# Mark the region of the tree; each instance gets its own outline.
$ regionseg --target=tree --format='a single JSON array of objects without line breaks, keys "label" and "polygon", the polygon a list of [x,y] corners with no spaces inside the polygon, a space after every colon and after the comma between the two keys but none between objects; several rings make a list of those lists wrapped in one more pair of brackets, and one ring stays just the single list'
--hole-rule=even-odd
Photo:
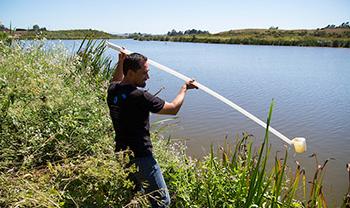
[{"label": "tree", "polygon": [[4,31],[6,29],[4,25],[3,25],[1,21],[0,22],[0,31]]},{"label": "tree", "polygon": [[342,24],[337,27],[339,28],[350,28],[349,22],[346,22],[342,23]]},{"label": "tree", "polygon": [[170,30],[167,34],[169,36],[176,36],[178,34],[176,30],[174,29],[173,28],[171,32]]},{"label": "tree", "polygon": [[334,29],[336,27],[333,23],[332,25],[328,25],[324,28],[329,29]]},{"label": "tree", "polygon": [[174,28],[173,30],[168,32],[167,35],[170,36],[174,36],[189,35],[204,34],[209,34],[209,32],[208,31],[204,31],[193,29],[189,29],[183,32],[184,31],[179,31],[177,32]]},{"label": "tree", "polygon": [[39,31],[40,27],[38,25],[34,25],[33,28],[34,31]]}]

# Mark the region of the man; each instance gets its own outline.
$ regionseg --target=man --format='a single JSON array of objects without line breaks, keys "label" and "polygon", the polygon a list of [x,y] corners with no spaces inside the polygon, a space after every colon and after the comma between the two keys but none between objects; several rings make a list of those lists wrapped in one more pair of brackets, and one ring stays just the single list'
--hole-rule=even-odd
[{"label": "man", "polygon": [[175,99],[170,103],[166,102],[150,93],[138,88],[144,88],[148,79],[149,79],[147,58],[141,54],[135,53],[128,55],[120,52],[117,67],[113,75],[108,91],[107,100],[114,128],[116,135],[115,139],[116,143],[116,151],[125,150],[129,148],[134,154],[134,158],[132,161],[136,166],[138,170],[134,176],[135,185],[142,188],[141,181],[145,181],[148,185],[144,189],[147,193],[151,193],[150,201],[153,207],[167,207],[170,203],[170,198],[169,193],[159,166],[153,156],[149,130],[149,116],[150,112],[154,113],[163,114],[176,115],[182,105],[187,90],[198,87],[193,84],[194,80],[189,81],[183,85]]}]

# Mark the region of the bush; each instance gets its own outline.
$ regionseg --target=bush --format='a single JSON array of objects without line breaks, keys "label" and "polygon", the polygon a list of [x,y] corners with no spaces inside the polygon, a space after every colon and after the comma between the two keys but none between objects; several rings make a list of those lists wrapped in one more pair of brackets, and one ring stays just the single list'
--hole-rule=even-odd
[{"label": "bush", "polygon": [[7,33],[0,31],[0,40],[6,40],[8,37]]},{"label": "bush", "polygon": [[65,50],[49,51],[41,50],[43,43],[38,42],[22,50],[19,46],[11,47],[1,44],[0,49],[0,72],[1,76],[0,81],[1,91],[0,116],[1,120],[0,127],[0,170],[16,169],[37,166],[78,155],[92,155],[99,147],[99,141],[105,141],[112,133],[104,98],[105,83],[96,84],[90,81],[90,74],[78,71],[81,60],[80,56],[69,57]]}]

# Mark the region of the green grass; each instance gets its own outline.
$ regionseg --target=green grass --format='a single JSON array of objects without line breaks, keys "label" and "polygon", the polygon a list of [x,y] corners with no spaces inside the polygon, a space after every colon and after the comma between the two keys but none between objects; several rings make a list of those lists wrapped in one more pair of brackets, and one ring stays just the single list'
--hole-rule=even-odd
[{"label": "green grass", "polygon": [[[42,50],[44,42],[39,41],[24,50],[18,45],[9,46],[0,42],[0,167],[0,207],[129,207],[148,207],[147,195],[132,195],[133,184],[125,178],[135,168],[123,169],[128,161],[128,153],[115,155],[113,139],[114,134],[105,99],[111,68],[110,61],[103,56],[104,44],[91,41],[85,42],[88,47],[82,47],[76,55],[69,55],[63,47],[57,46],[49,50]],[[160,133],[163,127],[154,123],[152,137],[156,156],[163,171],[172,199],[171,207],[322,207],[326,207],[325,197],[322,188],[325,165],[318,165],[313,178],[306,180],[305,171],[300,165],[287,169],[286,163],[288,155],[286,150],[281,158],[277,153],[274,157],[270,155],[269,135],[267,130],[262,144],[257,145],[247,133],[237,139],[234,146],[226,144],[217,150],[213,148],[207,156],[200,160],[191,158],[186,155],[186,146],[163,139]],[[267,161],[273,159],[274,163],[273,168],[267,168]],[[273,105],[271,105],[267,122],[271,122]],[[294,175],[287,175],[291,170]]]},{"label": "green grass", "polygon": [[8,34],[4,32],[0,31],[0,40],[4,40],[8,38]]}]

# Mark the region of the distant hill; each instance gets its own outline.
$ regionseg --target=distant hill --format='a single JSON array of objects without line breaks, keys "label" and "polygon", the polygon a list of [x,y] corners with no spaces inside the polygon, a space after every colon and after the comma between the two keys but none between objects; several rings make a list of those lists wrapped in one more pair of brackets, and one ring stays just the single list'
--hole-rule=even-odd
[{"label": "distant hill", "polygon": [[134,33],[126,35],[115,35],[101,31],[89,29],[67,30],[48,31],[45,27],[40,28],[38,25],[34,25],[32,29],[24,29],[18,28],[14,31],[1,25],[0,26],[0,31],[3,31],[1,37],[5,37],[6,34],[19,39],[35,39],[39,38],[54,39],[82,39],[87,37],[93,39],[129,38],[142,41],[146,40],[184,42],[213,43],[230,44],[263,45],[299,46],[337,47],[350,48],[350,26],[348,21],[337,26],[335,25],[328,25],[323,28],[309,29],[284,30],[273,26],[268,29],[245,29],[231,30],[212,34],[207,31],[192,29],[184,31],[177,31],[174,29],[163,35],[156,35],[140,33]]},{"label": "distant hill", "polygon": [[275,29],[245,29],[233,30],[222,32],[213,35],[226,36],[232,36],[245,34],[246,35],[253,35],[257,36],[261,35],[270,36],[293,36],[297,35],[302,36],[328,37],[338,37],[336,38],[345,37],[350,37],[350,28],[333,28],[311,29],[304,29],[286,30],[278,29],[273,28]]},{"label": "distant hill", "polygon": [[104,39],[121,38],[121,36],[111,34],[101,31],[89,29],[66,30],[55,30],[57,31],[40,30],[36,31],[32,30],[27,30],[19,29],[21,30],[16,30],[13,34],[15,38],[24,39],[34,39],[38,38],[55,39],[82,39],[86,37],[88,37],[94,39]]},{"label": "distant hill", "polygon": [[272,27],[268,29],[245,29],[233,30],[212,34],[207,33],[203,34],[192,34],[190,35],[178,32],[172,32],[165,35],[153,35],[136,33],[129,36],[131,38],[138,40],[151,40],[164,41],[187,42],[212,43],[233,44],[262,45],[271,45],[294,46],[308,46],[331,47],[343,47],[350,48],[350,28],[348,23],[342,23],[342,27],[333,25],[318,29],[309,30],[304,29],[290,30],[282,30],[277,27]]}]

